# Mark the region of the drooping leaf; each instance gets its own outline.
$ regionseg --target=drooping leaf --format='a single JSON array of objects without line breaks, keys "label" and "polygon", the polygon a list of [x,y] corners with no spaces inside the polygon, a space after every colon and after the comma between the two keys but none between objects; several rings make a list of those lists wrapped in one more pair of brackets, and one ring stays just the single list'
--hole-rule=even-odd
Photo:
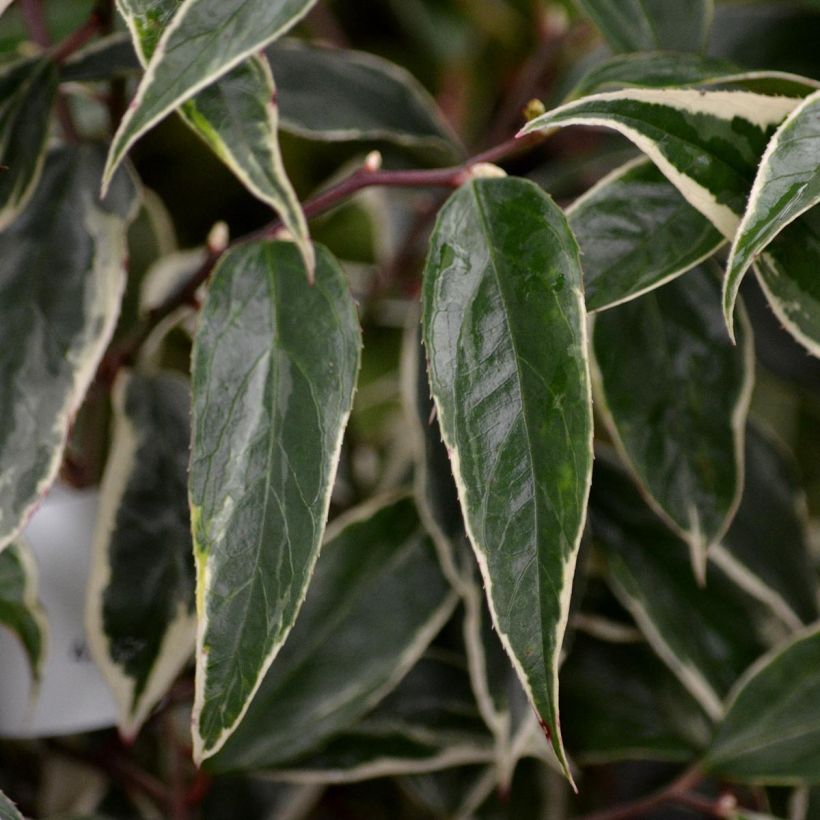
[{"label": "drooping leaf", "polygon": [[145,375],[124,372],[115,383],[113,440],[101,490],[101,509],[97,522],[87,604],[87,634],[94,659],[106,678],[119,704],[119,729],[125,738],[133,738],[156,703],[165,693],[193,651],[195,635],[194,576],[187,492],[188,443],[190,438],[190,389],[186,380],[172,373]]},{"label": "drooping leaf", "polygon": [[193,435],[190,489],[198,584],[197,688],[194,717],[195,752],[199,760],[216,753],[237,725],[296,619],[318,556],[344,429],[350,412],[359,362],[360,336],[355,308],[340,267],[326,250],[318,251],[315,285],[309,285],[296,246],[285,242],[258,242],[242,245],[226,254],[216,268],[199,325],[193,353]]},{"label": "drooping leaf", "polygon": [[706,770],[724,777],[755,783],[788,784],[820,783],[820,678],[817,673],[820,662],[820,629],[815,625],[789,642],[778,647],[751,667],[734,688],[727,701],[726,713],[717,730],[703,763]]},{"label": "drooping leaf", "polygon": [[797,97],[806,96],[818,87],[817,81],[798,75],[775,71],[748,71],[731,62],[693,53],[681,53],[660,51],[616,55],[592,66],[566,97],[574,99],[600,92],[629,87],[655,88],[689,86],[715,86],[741,89],[771,95],[779,94]]},{"label": "drooping leaf", "polygon": [[[168,16],[164,0],[161,11],[148,18],[153,37],[159,29],[162,33],[157,40],[135,98],[119,127],[112,144],[104,177],[106,184],[132,144],[143,134],[166,115],[282,34],[308,12],[316,0],[243,0],[238,4],[212,0],[185,0]],[[120,7],[127,8],[133,0],[120,0]],[[160,15],[164,17],[159,26],[156,18]]]},{"label": "drooping leaf", "polygon": [[0,820],[23,820],[23,817],[17,809],[13,802],[0,791]]},{"label": "drooping leaf", "polygon": [[86,145],[56,150],[49,155],[36,194],[20,217],[0,235],[0,420],[0,549],[12,540],[56,476],[71,418],[78,408],[114,329],[125,280],[126,228],[136,209],[136,189],[125,172],[116,176],[106,201],[99,202],[97,195],[103,158],[96,147]]},{"label": "drooping leaf", "polygon": [[820,90],[805,99],[786,119],[771,139],[761,160],[743,217],[732,246],[724,282],[724,308],[727,324],[732,332],[734,308],[742,278],[755,257],[788,225],[820,201],[820,167],[817,162],[820,151]]},{"label": "drooping leaf", "polygon": [[434,648],[421,658],[397,687],[370,713],[340,734],[333,737],[314,753],[298,758],[287,765],[269,772],[270,776],[292,782],[354,782],[388,775],[393,776],[440,770],[449,767],[491,762],[494,758],[493,741],[476,706],[463,658],[445,656]]},{"label": "drooping leaf", "polygon": [[469,536],[480,565],[496,629],[515,666],[527,694],[549,730],[554,750],[568,772],[560,737],[557,695],[557,666],[568,610],[572,578],[584,520],[591,468],[591,406],[582,282],[577,246],[562,213],[536,185],[520,179],[477,179],[462,187],[442,209],[431,243],[423,286],[424,334],[432,389],[444,438],[449,449]]},{"label": "drooping leaf", "polygon": [[596,317],[592,336],[600,394],[599,408],[618,447],[653,507],[689,545],[696,574],[703,578],[707,552],[725,534],[740,502],[743,484],[744,433],[754,374],[752,330],[746,318],[736,347],[725,332],[721,311],[719,270],[717,264],[704,264],[661,288]]},{"label": "drooping leaf", "polygon": [[388,61],[368,53],[320,47],[291,40],[277,43],[266,50],[279,90],[280,123],[283,129],[312,139],[331,140],[386,140],[400,145],[429,146],[452,156],[457,140],[439,112],[433,99],[407,71]]},{"label": "drooping leaf", "polygon": [[567,745],[574,758],[585,764],[597,764],[627,759],[687,761],[705,748],[711,736],[711,724],[703,711],[674,675],[669,672],[645,644],[614,644],[587,638],[577,638],[561,671],[562,708],[567,719]]},{"label": "drooping leaf", "polygon": [[29,549],[24,542],[19,541],[11,544],[0,553],[0,624],[15,634],[24,648],[35,683],[39,681],[42,663],[45,656],[45,644],[47,636],[47,623],[45,614],[38,599],[37,568]]},{"label": "drooping leaf", "polygon": [[578,0],[580,5],[592,19],[614,50],[623,52],[668,49],[683,51],[701,51],[705,47],[712,21],[714,8],[711,0],[610,0]]},{"label": "drooping leaf", "polygon": [[451,614],[457,599],[441,574],[432,545],[422,532],[418,515],[410,498],[366,504],[335,525],[321,558],[293,633],[268,671],[244,721],[218,754],[207,763],[210,770],[219,771],[278,767],[318,748],[338,734],[352,729],[401,681]]},{"label": "drooping leaf", "polygon": [[586,307],[590,311],[602,310],[632,299],[675,278],[715,253],[725,240],[706,218],[688,204],[678,191],[651,162],[643,158],[621,166],[576,200],[567,211],[567,217],[581,249],[583,263]]},{"label": "drooping leaf", "polygon": [[51,112],[57,89],[57,73],[53,63],[45,59],[28,59],[9,64],[0,70],[0,167],[0,230],[8,226],[25,206],[34,192],[43,168]]},{"label": "drooping leaf", "polygon": [[118,32],[98,39],[70,56],[60,67],[60,77],[61,81],[79,82],[102,81],[140,70],[140,62],[131,39],[126,32]]},{"label": "drooping leaf", "polygon": [[533,120],[522,130],[521,134],[571,125],[587,125],[614,129],[632,141],[651,159],[691,205],[705,216],[728,238],[732,238],[739,224],[758,163],[775,128],[801,102],[795,98],[763,95],[742,91],[705,91],[694,89],[630,89],[621,91],[597,94],[559,107]]},{"label": "drooping leaf", "polygon": [[796,469],[783,448],[753,425],[749,425],[746,436],[745,479],[742,501],[731,527],[712,555],[714,562],[742,588],[768,605],[790,627],[799,628],[802,623],[811,623],[818,618],[818,577],[812,563],[806,523],[807,512],[806,500],[796,476]]},{"label": "drooping leaf", "polygon": [[609,580],[620,601],[630,612],[656,653],[674,673],[712,719],[721,718],[723,696],[750,664],[764,652],[763,632],[768,626],[758,604],[715,567],[710,567],[705,588],[699,585],[692,574],[685,544],[666,528],[645,503],[628,477],[604,451],[597,454],[590,505],[590,517],[593,539],[606,558]]},{"label": "drooping leaf", "polygon": [[[277,134],[278,124],[277,94],[270,68],[263,55],[255,55],[231,70],[219,80],[208,85],[193,98],[181,105],[180,112],[185,121],[229,168],[252,194],[275,209],[298,246],[306,264],[308,276],[312,278],[315,261],[304,214],[283,165]],[[176,0],[120,0],[119,7],[131,30],[135,46],[143,62],[148,63],[154,53],[158,40],[179,4]]]}]

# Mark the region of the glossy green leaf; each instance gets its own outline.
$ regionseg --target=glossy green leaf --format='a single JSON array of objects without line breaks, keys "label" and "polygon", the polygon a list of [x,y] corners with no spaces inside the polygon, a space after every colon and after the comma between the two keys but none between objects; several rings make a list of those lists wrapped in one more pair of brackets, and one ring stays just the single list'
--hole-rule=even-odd
[{"label": "glossy green leaf", "polygon": [[12,801],[1,792],[0,793],[0,820],[23,820],[22,816]]},{"label": "glossy green leaf", "polygon": [[585,299],[588,311],[602,310],[632,299],[675,278],[715,253],[725,240],[706,218],[688,204],[678,191],[651,162],[642,158],[618,168],[574,202],[567,212],[567,217],[581,249],[584,273]]},{"label": "glossy green leaf", "polygon": [[[226,3],[221,0],[183,0],[164,29],[156,25],[156,15],[164,16],[163,25],[169,20],[164,2],[159,12],[148,11],[148,24],[152,31],[163,30],[154,48],[150,49],[151,56],[134,100],[119,127],[112,144],[104,177],[106,183],[133,143],[156,123],[184,102],[281,35],[307,13],[316,0],[242,0],[238,3]],[[142,4],[145,0],[120,0],[120,8],[127,8],[132,1]]]},{"label": "glossy green leaf", "polygon": [[796,475],[796,469],[788,453],[769,436],[763,434],[755,425],[750,425],[746,434],[745,479],[742,501],[731,527],[712,555],[716,564],[739,585],[768,605],[790,627],[797,628],[818,618],[818,577],[813,566],[807,529],[807,503]]},{"label": "glossy green leaf", "polygon": [[140,70],[140,62],[131,39],[126,32],[118,32],[95,40],[87,46],[71,55],[60,67],[60,81],[80,82],[101,81]]},{"label": "glossy green leaf", "polygon": [[432,646],[429,653],[421,658],[393,692],[374,710],[345,731],[331,739],[318,750],[268,774],[292,782],[352,782],[379,777],[434,771],[449,767],[491,762],[494,756],[493,743],[476,705],[462,658],[449,656]]},{"label": "glossy green leaf", "polygon": [[619,449],[655,510],[689,545],[696,574],[703,578],[707,552],[725,534],[740,502],[743,484],[744,434],[754,375],[754,358],[751,328],[745,318],[737,347],[727,338],[720,308],[720,282],[717,264],[705,264],[659,289],[596,317],[592,339],[600,398],[598,406]]},{"label": "glossy green leaf", "polygon": [[647,51],[661,49],[672,49],[682,51],[701,51],[705,46],[711,25],[714,8],[711,0],[626,0],[578,0],[580,5],[593,20],[613,49],[617,51]]},{"label": "glossy green leaf", "polygon": [[118,701],[120,733],[131,739],[192,654],[195,636],[194,573],[187,494],[188,445],[190,437],[190,390],[187,380],[168,372],[149,375],[123,373],[115,383],[113,441],[101,489],[101,507],[98,515],[87,605],[87,633],[91,651]]},{"label": "glossy green leaf", "polygon": [[688,761],[707,746],[711,735],[711,723],[697,703],[672,673],[668,671],[645,644],[614,644],[587,638],[577,638],[561,671],[562,706],[567,722],[566,741],[572,757],[584,764],[598,764],[627,759]]},{"label": "glossy green leaf", "polygon": [[291,40],[280,42],[268,48],[266,52],[279,88],[280,123],[283,129],[312,139],[331,140],[386,140],[400,145],[429,146],[452,155],[457,140],[429,94],[407,71],[388,61],[368,53],[315,46]]},{"label": "glossy green leaf", "polygon": [[590,505],[590,517],[594,542],[606,557],[610,582],[621,603],[628,609],[656,653],[674,673],[712,719],[721,718],[723,697],[742,673],[765,649],[762,633],[769,625],[760,611],[759,603],[745,593],[716,568],[710,568],[705,587],[698,584],[691,571],[686,545],[670,532],[647,506],[627,476],[605,453],[597,454]]},{"label": "glossy green leaf", "polygon": [[522,134],[572,125],[596,126],[614,129],[632,141],[651,159],[691,205],[705,216],[728,238],[732,238],[740,222],[757,165],[774,130],[799,103],[799,99],[737,91],[705,91],[694,89],[631,89],[594,95],[562,106],[533,120],[522,130]]},{"label": "glossy green leaf", "polygon": [[412,499],[404,497],[392,501],[370,502],[335,524],[322,555],[293,633],[270,668],[241,725],[207,767],[216,771],[278,767],[320,747],[338,734],[353,729],[404,678],[452,613],[456,598],[441,573],[432,545],[423,533]]},{"label": "glossy green leaf", "polygon": [[45,656],[45,645],[47,637],[47,624],[46,617],[38,598],[37,568],[34,559],[25,543],[20,541],[11,544],[0,553],[0,625],[13,632],[22,644],[29,662],[33,681],[39,681],[42,663]]},{"label": "glossy green leaf", "polygon": [[557,696],[557,667],[578,547],[583,527],[591,469],[592,420],[584,305],[578,248],[561,211],[530,181],[511,179],[475,179],[455,193],[441,211],[431,242],[423,284],[424,338],[430,369],[430,380],[445,443],[449,449],[471,543],[478,558],[496,629],[531,701],[549,729],[554,750],[568,772],[561,742]]},{"label": "glossy green leaf", "polygon": [[315,285],[309,285],[296,246],[285,242],[256,242],[242,245],[224,255],[214,272],[193,352],[193,435],[190,489],[198,581],[197,687],[194,717],[195,753],[199,760],[216,753],[237,725],[296,619],[318,556],[343,434],[350,411],[359,363],[360,337],[356,310],[340,267],[326,250],[318,251]]},{"label": "glossy green leaf", "polygon": [[87,145],[56,150],[49,155],[36,194],[20,217],[0,235],[0,420],[0,549],[13,539],[56,476],[71,419],[81,403],[113,331],[125,282],[126,228],[136,211],[137,195],[133,184],[125,172],[114,178],[108,198],[102,203],[97,198],[102,159],[99,148]]},{"label": "glossy green leaf", "polygon": [[734,63],[693,53],[681,53],[660,51],[616,55],[592,66],[568,95],[569,100],[599,92],[629,87],[657,88],[687,86],[715,86],[741,89],[771,95],[781,94],[787,96],[802,97],[812,93],[818,86],[818,82],[809,78],[778,71],[745,71]]},{"label": "glossy green leaf", "polygon": [[778,647],[751,667],[733,690],[727,702],[726,712],[703,762],[705,770],[720,776],[754,783],[787,784],[820,783],[820,678],[817,673],[820,663],[820,632],[816,625],[787,643]]},{"label": "glossy green leaf", "polygon": [[[315,260],[306,221],[296,194],[289,180],[283,164],[277,135],[278,119],[277,93],[269,66],[263,55],[254,55],[205,88],[181,106],[179,111],[186,122],[230,169],[252,194],[275,209],[300,249],[306,264],[309,278],[313,275]],[[178,0],[163,0],[159,5],[153,0],[120,0],[119,7],[131,30],[135,45],[144,63],[151,59],[157,42],[178,4]]]},{"label": "glossy green leaf", "polygon": [[734,308],[742,278],[755,257],[788,225],[820,201],[820,166],[817,161],[820,150],[820,90],[804,100],[788,117],[773,136],[761,160],[742,221],[735,237],[727,266],[723,298],[727,324],[732,332]]},{"label": "glossy green leaf", "polygon": [[57,89],[57,72],[52,62],[43,58],[11,63],[0,70],[0,179],[0,230],[9,225],[26,205],[36,188],[44,164],[51,113]]}]

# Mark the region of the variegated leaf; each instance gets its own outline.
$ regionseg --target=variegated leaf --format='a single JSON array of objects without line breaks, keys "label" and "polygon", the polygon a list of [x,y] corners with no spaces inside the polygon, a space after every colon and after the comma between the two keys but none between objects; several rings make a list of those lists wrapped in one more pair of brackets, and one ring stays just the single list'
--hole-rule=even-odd
[{"label": "variegated leaf", "polygon": [[703,579],[708,551],[726,533],[741,499],[743,484],[744,434],[754,375],[754,357],[751,327],[745,318],[737,347],[728,340],[721,315],[719,270],[717,264],[704,264],[661,288],[595,317],[593,339],[600,409],[618,447],[655,510],[689,544],[695,573]]},{"label": "variegated leaf", "polygon": [[56,150],[49,155],[35,196],[18,219],[0,235],[0,371],[3,385],[0,394],[0,523],[0,550],[15,537],[57,474],[71,418],[80,405],[114,329],[125,282],[126,228],[136,211],[137,191],[126,173],[116,175],[107,198],[101,202],[97,195],[103,158],[97,146],[84,145]]},{"label": "variegated leaf", "polygon": [[[23,820],[23,817],[17,809],[14,803],[0,791],[0,820]],[[0,8],[0,13],[2,13],[2,8]]]},{"label": "variegated leaf", "polygon": [[[304,214],[283,165],[278,139],[278,108],[273,77],[264,55],[254,55],[205,88],[193,98],[181,105],[180,112],[186,122],[230,169],[252,194],[275,209],[298,246],[305,261],[309,277],[313,275],[315,260]],[[167,24],[179,6],[179,0],[119,0],[118,6],[131,30],[135,46],[143,62],[148,64]]]},{"label": "variegated leaf", "polygon": [[432,545],[424,534],[411,498],[375,500],[351,512],[333,525],[293,633],[270,668],[242,724],[207,766],[214,771],[275,768],[322,748],[340,733],[354,731],[362,719],[403,679],[450,616],[458,599],[441,574]]},{"label": "variegated leaf", "polygon": [[11,544],[0,553],[0,624],[15,634],[24,648],[35,684],[39,681],[42,664],[45,657],[45,645],[47,637],[47,623],[45,613],[38,599],[37,567],[29,548],[22,540]]},{"label": "variegated leaf", "polygon": [[163,696],[193,652],[195,636],[194,574],[187,492],[188,443],[190,438],[190,390],[187,380],[169,372],[150,375],[121,373],[114,387],[114,425],[111,449],[103,480],[87,602],[87,633],[91,651],[116,697],[120,711],[119,728],[124,738],[133,739],[156,702]]},{"label": "variegated leaf", "polygon": [[217,752],[238,725],[292,627],[301,606],[319,553],[344,431],[351,408],[359,361],[360,338],[356,310],[340,267],[325,249],[318,251],[315,285],[307,283],[304,265],[293,243],[255,242],[242,245],[224,255],[215,269],[196,337],[193,356],[193,435],[190,488],[197,571],[197,682],[194,712],[194,748],[199,761]]},{"label": "variegated leaf", "polygon": [[39,180],[45,158],[51,113],[57,89],[57,72],[53,62],[45,59],[28,59],[4,65],[0,73],[0,175],[0,230],[9,225],[26,205],[33,193]]},{"label": "variegated leaf", "polygon": [[770,137],[777,127],[800,102],[798,98],[771,96],[743,91],[705,91],[694,89],[630,89],[598,94],[569,103],[532,120],[520,134],[572,125],[596,126],[614,129],[632,141],[651,159],[691,205],[705,216],[728,238],[732,238],[740,222],[757,165]]},{"label": "variegated leaf", "polygon": [[576,200],[565,212],[581,249],[584,274],[585,300],[588,311],[603,310],[625,302],[666,283],[713,255],[725,243],[724,239],[705,217],[689,205],[677,190],[650,161],[641,158],[621,166]]},{"label": "variegated leaf", "polygon": [[724,283],[724,311],[728,327],[733,332],[734,307],[742,278],[751,263],[783,229],[820,201],[820,96],[820,90],[805,99],[787,118],[773,136],[761,160],[742,221],[733,242]]},{"label": "variegated leaf", "polygon": [[530,181],[511,179],[475,179],[455,193],[441,211],[431,242],[423,286],[424,334],[432,389],[445,442],[449,450],[468,533],[481,569],[495,627],[568,775],[569,769],[562,747],[558,714],[557,669],[578,548],[583,527],[591,468],[592,420],[582,279],[577,246],[561,211]]},{"label": "variegated leaf", "polygon": [[[171,0],[165,0],[158,12],[148,9],[148,23],[155,47],[149,49],[151,56],[136,95],[113,140],[104,177],[106,185],[132,144],[158,121],[243,61],[280,36],[306,14],[316,0],[243,0],[239,3],[226,3],[221,0],[185,0],[169,12],[165,5]],[[137,1],[142,7],[145,0],[120,0],[121,7],[127,8]],[[162,25],[156,25],[159,16],[163,16]]]}]

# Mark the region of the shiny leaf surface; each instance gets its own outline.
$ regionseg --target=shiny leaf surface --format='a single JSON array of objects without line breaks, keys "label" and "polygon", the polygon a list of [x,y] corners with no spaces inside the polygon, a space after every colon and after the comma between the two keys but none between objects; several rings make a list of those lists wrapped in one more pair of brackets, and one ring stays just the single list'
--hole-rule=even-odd
[{"label": "shiny leaf surface", "polygon": [[592,421],[582,280],[577,247],[562,213],[536,185],[519,179],[482,179],[466,184],[444,205],[432,238],[423,285],[424,333],[432,390],[444,439],[449,450],[469,535],[480,566],[495,626],[532,703],[550,729],[553,747],[566,768],[560,737],[557,696],[557,668],[578,547],[583,527],[591,467]]},{"label": "shiny leaf surface", "polygon": [[728,238],[732,238],[739,224],[758,163],[774,130],[799,103],[799,99],[758,94],[742,91],[705,91],[694,89],[630,89],[598,94],[564,105],[535,119],[524,128],[522,133],[572,125],[587,125],[614,129],[629,139],[651,159],[691,205],[705,216]]},{"label": "shiny leaf surface", "polygon": [[712,21],[713,9],[712,0],[613,0],[579,0],[579,4],[593,20],[612,48],[617,51],[646,51],[658,49],[672,49],[682,51],[698,51],[704,48]]},{"label": "shiny leaf surface", "polygon": [[57,73],[51,61],[34,59],[17,62],[4,66],[0,72],[0,163],[3,167],[0,176],[0,230],[10,224],[30,199],[39,180],[45,158],[51,112],[57,89]]},{"label": "shiny leaf surface", "polygon": [[640,483],[653,507],[690,546],[695,572],[702,578],[708,549],[720,540],[731,522],[741,498],[743,482],[744,431],[753,382],[753,347],[751,329],[746,319],[735,347],[725,332],[720,306],[720,283],[717,265],[706,264],[646,295],[596,317],[592,338],[601,400],[599,408],[622,455]]},{"label": "shiny leaf surface", "polygon": [[98,516],[87,606],[87,632],[94,659],[104,674],[119,704],[119,730],[124,737],[133,738],[153,707],[164,694],[193,652],[195,633],[194,574],[187,492],[188,445],[190,438],[190,389],[186,380],[168,372],[149,375],[124,373],[118,377],[113,396],[114,410],[113,442],[101,488],[101,508]]},{"label": "shiny leaf surface", "polygon": [[0,549],[14,537],[55,478],[71,419],[79,406],[114,329],[125,280],[126,228],[136,209],[136,191],[129,177],[123,173],[114,178],[108,198],[102,203],[97,198],[102,161],[98,148],[88,145],[52,151],[47,160],[37,192],[21,216],[0,237],[0,420]]},{"label": "shiny leaf surface", "polygon": [[195,342],[193,358],[193,436],[190,488],[195,549],[198,569],[197,602],[199,616],[194,734],[197,757],[202,759],[217,751],[236,727],[291,628],[302,603],[319,552],[345,425],[350,413],[359,360],[360,337],[356,311],[341,269],[325,249],[317,253],[316,284],[309,286],[297,249],[289,242],[259,242],[242,245],[223,256],[214,273]]},{"label": "shiny leaf surface", "polygon": [[583,264],[586,307],[590,311],[602,310],[632,299],[675,278],[713,254],[726,241],[707,219],[686,202],[678,191],[650,161],[641,159],[623,166],[606,177],[572,204],[567,211],[567,217],[581,249]]},{"label": "shiny leaf surface", "polygon": [[820,151],[820,91],[805,99],[788,117],[773,136],[761,160],[744,215],[731,249],[724,285],[724,310],[728,326],[732,329],[734,307],[742,278],[755,257],[788,225],[820,201],[820,167],[817,162]]},{"label": "shiny leaf surface", "polygon": [[[152,126],[184,102],[282,34],[308,12],[316,0],[242,0],[238,3],[226,3],[221,0],[183,0],[169,21],[165,0],[158,11],[148,13],[148,22],[153,32],[159,27],[162,32],[153,48],[149,49],[151,56],[135,98],[121,122],[111,147],[104,179],[108,180],[133,143]],[[155,24],[159,16],[163,17],[164,30]],[[120,0],[121,7],[127,8],[133,0]]]},{"label": "shiny leaf surface", "polygon": [[320,747],[340,733],[352,730],[403,679],[451,614],[457,600],[441,573],[431,542],[424,535],[412,500],[406,497],[390,501],[370,502],[334,524],[292,635],[272,665],[250,707],[245,720],[207,767],[216,771],[278,767]]},{"label": "shiny leaf surface", "polygon": [[12,801],[4,794],[0,791],[0,820],[23,820],[22,816]]},{"label": "shiny leaf surface", "polygon": [[452,155],[456,139],[429,94],[407,71],[388,61],[367,53],[314,46],[291,40],[277,43],[266,50],[279,90],[280,121],[283,129],[309,138],[325,140],[386,140],[401,145],[428,146]]},{"label": "shiny leaf surface", "polygon": [[820,783],[820,679],[816,673],[820,662],[820,633],[815,625],[788,643],[778,648],[755,664],[737,685],[728,699],[726,715],[718,728],[704,762],[705,770],[733,779],[770,784]]},{"label": "shiny leaf surface", "polygon": [[47,637],[47,624],[46,617],[38,598],[37,568],[29,549],[24,542],[19,541],[11,544],[0,553],[0,625],[14,633],[24,648],[31,670],[32,678],[35,682],[39,680],[41,668],[45,655],[45,644]]}]

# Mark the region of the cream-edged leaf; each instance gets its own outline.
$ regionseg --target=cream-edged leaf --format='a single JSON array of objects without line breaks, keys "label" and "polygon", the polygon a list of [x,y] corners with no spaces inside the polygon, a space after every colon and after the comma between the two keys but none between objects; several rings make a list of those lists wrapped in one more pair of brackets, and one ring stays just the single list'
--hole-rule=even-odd
[{"label": "cream-edged leaf", "polygon": [[[104,184],[108,184],[114,171],[135,141],[161,119],[203,89],[282,34],[306,14],[316,0],[241,0],[237,3],[226,3],[221,0],[183,0],[179,7],[167,14],[167,2],[160,4],[165,26],[154,48],[150,49],[150,58],[136,95],[120,125],[112,143],[104,176]],[[126,7],[133,0],[120,0],[121,7]]]},{"label": "cream-edged leaf", "polygon": [[49,155],[36,193],[21,216],[0,235],[0,419],[0,549],[13,539],[55,478],[71,420],[80,405],[114,329],[125,283],[126,227],[136,213],[137,192],[128,174],[117,174],[107,198],[101,202],[98,195],[102,158],[98,147],[85,145],[56,150]]},{"label": "cream-edged leaf", "polygon": [[113,440],[103,479],[88,592],[86,622],[90,649],[118,701],[120,733],[132,740],[156,703],[165,693],[193,652],[195,636],[194,573],[187,494],[188,443],[190,436],[190,388],[186,380],[172,373],[143,374],[126,372],[119,375],[113,391],[114,417]]},{"label": "cream-edged leaf", "polygon": [[445,443],[448,448],[470,540],[479,563],[496,630],[512,660],[527,695],[543,721],[557,756],[569,776],[569,767],[562,747],[558,714],[557,671],[576,559],[584,522],[592,459],[592,426],[586,326],[578,248],[562,213],[538,187],[522,179],[474,179],[453,195],[441,211],[431,242],[423,284],[423,326],[432,390]]},{"label": "cream-edged leaf", "polygon": [[325,249],[318,249],[315,284],[308,284],[304,264],[292,242],[257,242],[241,245],[224,255],[215,269],[199,324],[193,352],[193,432],[190,491],[197,572],[197,680],[194,713],[194,749],[198,761],[214,754],[235,730],[294,623],[318,558],[344,431],[349,416],[359,364],[360,334],[355,306],[340,266]]},{"label": "cream-edged leaf", "polygon": [[734,240],[727,265],[723,296],[725,317],[731,333],[733,326],[734,307],[742,278],[756,256],[787,226],[820,201],[820,90],[805,99],[786,119],[771,139],[760,162],[743,218]]}]

